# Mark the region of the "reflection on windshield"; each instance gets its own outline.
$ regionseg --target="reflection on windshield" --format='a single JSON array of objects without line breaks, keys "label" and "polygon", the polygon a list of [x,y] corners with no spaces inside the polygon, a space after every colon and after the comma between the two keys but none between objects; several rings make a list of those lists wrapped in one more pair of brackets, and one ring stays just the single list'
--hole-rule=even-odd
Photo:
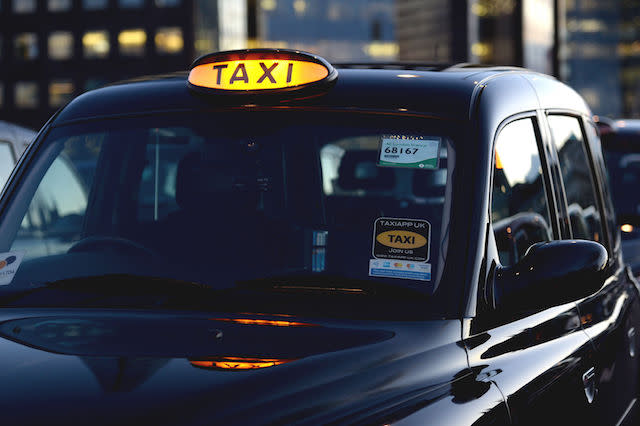
[{"label": "reflection on windshield", "polygon": [[[123,119],[116,125],[100,122],[66,127],[53,131],[48,142],[54,155],[41,155],[32,174],[43,173],[38,185],[23,189],[30,203],[13,207],[22,220],[15,239],[3,250],[26,252],[12,285],[0,290],[5,292],[32,283],[44,283],[98,275],[137,274],[207,284],[219,289],[234,288],[237,282],[289,276],[327,276],[366,281],[374,281],[427,294],[434,292],[439,278],[446,256],[438,250],[448,225],[447,189],[452,166],[452,143],[440,124],[403,118],[333,120],[335,128],[301,114],[294,119],[275,120],[268,114],[243,130],[226,124],[239,119],[194,120],[190,117]],[[430,233],[420,237],[428,245],[429,258],[412,258],[397,239],[390,251],[399,254],[388,268],[404,269],[408,272],[370,277],[374,224],[380,217],[428,222]],[[432,137],[441,144],[434,168],[380,166],[378,158],[384,134]],[[422,282],[412,279],[413,262],[430,262],[430,272]],[[2,223],[4,235],[10,235],[18,224]]]},{"label": "reflection on windshield", "polygon": [[54,160],[38,188],[26,214],[22,221],[19,232],[12,249],[26,252],[26,259],[64,253],[71,247],[72,243],[80,238],[80,230],[88,199],[86,185],[70,160],[67,156],[63,155]]},{"label": "reflection on windshield", "polygon": [[499,155],[497,160],[500,164],[497,170],[501,170],[510,187],[514,187],[518,184],[529,184],[534,182],[540,175],[540,160],[536,144],[517,143],[525,130],[532,127],[531,122],[527,120],[519,120],[505,127],[501,132],[496,144],[496,151]]}]

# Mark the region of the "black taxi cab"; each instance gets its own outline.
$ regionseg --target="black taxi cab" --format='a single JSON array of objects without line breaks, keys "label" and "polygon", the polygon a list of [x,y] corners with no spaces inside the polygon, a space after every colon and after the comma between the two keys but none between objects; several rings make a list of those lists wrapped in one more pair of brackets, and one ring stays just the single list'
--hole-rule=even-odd
[{"label": "black taxi cab", "polygon": [[82,94],[53,116],[19,162],[0,198],[0,416],[10,424],[421,424],[622,424],[636,421],[638,388],[638,286],[622,259],[598,134],[587,105],[574,91],[550,77],[516,68],[412,65],[333,65],[314,55],[295,51],[262,49],[215,53],[198,59],[188,72],[126,81]]}]

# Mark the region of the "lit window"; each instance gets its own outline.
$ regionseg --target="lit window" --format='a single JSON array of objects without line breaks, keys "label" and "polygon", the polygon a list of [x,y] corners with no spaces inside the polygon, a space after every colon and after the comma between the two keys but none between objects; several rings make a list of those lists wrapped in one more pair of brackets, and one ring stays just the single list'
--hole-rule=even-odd
[{"label": "lit window", "polygon": [[71,99],[72,95],[74,91],[74,85],[72,81],[68,80],[55,80],[50,83],[49,88],[49,105],[55,108],[61,106]]},{"label": "lit window", "polygon": [[179,6],[181,2],[181,0],[155,0],[155,3],[156,7],[160,8],[175,7]]},{"label": "lit window", "polygon": [[161,54],[175,54],[181,52],[184,44],[183,39],[182,30],[177,27],[166,27],[164,28],[158,28],[155,38],[156,51]]},{"label": "lit window", "polygon": [[262,9],[268,11],[272,11],[276,9],[277,8],[277,4],[276,0],[261,0],[260,5]]},{"label": "lit window", "polygon": [[48,0],[48,10],[52,12],[62,12],[71,9],[72,5],[72,0]]},{"label": "lit window", "polygon": [[477,42],[472,44],[471,49],[472,54],[478,57],[481,61],[485,61],[492,53],[492,47],[490,44]]},{"label": "lit window", "polygon": [[305,0],[294,0],[293,5],[296,15],[300,16],[304,15],[307,9],[307,4]]},{"label": "lit window", "polygon": [[146,39],[147,39],[145,31],[142,29],[130,29],[121,31],[118,36],[119,50],[122,55],[139,56],[144,56]]},{"label": "lit window", "polygon": [[70,59],[73,55],[73,36],[71,32],[60,31],[51,33],[48,39],[48,55],[51,59],[58,60],[63,60]]},{"label": "lit window", "polygon": [[36,108],[38,105],[38,88],[37,83],[33,82],[17,82],[14,87],[15,87],[14,97],[15,99],[15,105],[20,108]]},{"label": "lit window", "polygon": [[15,36],[14,42],[14,52],[16,58],[28,60],[37,58],[38,54],[39,54],[38,49],[37,37],[35,33],[23,33]]},{"label": "lit window", "polygon": [[105,58],[108,56],[110,48],[109,39],[107,31],[91,31],[85,33],[82,39],[84,55],[87,58]]},{"label": "lit window", "polygon": [[99,10],[106,9],[108,4],[108,0],[83,0],[83,8],[86,10]]},{"label": "lit window", "polygon": [[13,12],[18,14],[27,13],[31,13],[35,12],[36,8],[36,0],[13,0]]},{"label": "lit window", "polygon": [[144,5],[144,0],[118,0],[118,4],[120,8],[125,8],[123,9],[132,8],[142,8]]}]

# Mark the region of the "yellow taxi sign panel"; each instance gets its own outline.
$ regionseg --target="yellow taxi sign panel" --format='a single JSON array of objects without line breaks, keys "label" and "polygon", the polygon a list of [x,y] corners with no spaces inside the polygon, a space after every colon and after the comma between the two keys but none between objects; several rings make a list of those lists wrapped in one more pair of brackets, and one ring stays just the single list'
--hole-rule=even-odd
[{"label": "yellow taxi sign panel", "polygon": [[217,62],[199,65],[192,69],[189,75],[189,82],[197,86],[225,90],[252,90],[275,89],[298,86],[320,81],[329,75],[329,71],[322,65],[310,62],[290,60],[286,61],[252,60],[236,61]]},{"label": "yellow taxi sign panel", "polygon": [[228,92],[255,92],[306,87],[323,81],[335,76],[335,71],[326,61],[306,53],[280,50],[272,51],[262,49],[255,50],[228,52],[209,55],[198,60],[194,64],[189,74],[188,81],[193,87]]}]

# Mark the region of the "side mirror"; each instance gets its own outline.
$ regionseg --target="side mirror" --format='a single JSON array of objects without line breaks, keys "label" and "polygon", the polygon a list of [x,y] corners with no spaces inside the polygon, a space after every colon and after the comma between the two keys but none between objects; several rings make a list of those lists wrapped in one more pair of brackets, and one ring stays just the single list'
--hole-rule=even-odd
[{"label": "side mirror", "polygon": [[606,249],[599,243],[583,240],[561,240],[534,244],[528,250],[518,263],[510,267],[498,268],[494,283],[494,302],[497,310],[512,313],[537,311],[579,299],[595,293],[603,286],[608,256]]}]

